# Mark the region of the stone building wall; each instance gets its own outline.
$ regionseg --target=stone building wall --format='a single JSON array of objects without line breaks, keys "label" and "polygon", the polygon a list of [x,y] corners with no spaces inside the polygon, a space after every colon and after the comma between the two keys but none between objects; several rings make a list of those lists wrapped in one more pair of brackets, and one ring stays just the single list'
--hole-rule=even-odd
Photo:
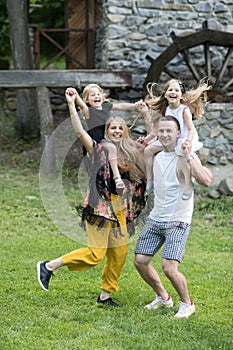
[{"label": "stone building wall", "polygon": [[[152,59],[156,59],[164,50],[172,44],[171,32],[175,32],[176,36],[184,36],[195,32],[202,29],[203,21],[208,20],[209,29],[233,32],[233,2],[229,0],[120,0],[98,0],[100,12],[100,19],[97,25],[97,41],[95,62],[96,68],[101,68],[124,69],[132,72],[133,76],[133,97],[137,90],[141,96],[141,90],[146,76],[151,64],[146,58],[148,54]],[[180,55],[175,58],[172,63],[172,70],[179,74],[181,79],[187,70],[187,66]],[[216,50],[212,47],[212,61],[213,69],[221,67],[223,57],[218,47]],[[195,63],[198,63],[202,58],[199,50],[196,47],[193,51],[193,56]],[[229,74],[233,75],[233,61],[232,59]]]},{"label": "stone building wall", "polygon": [[233,104],[227,103],[218,104],[216,103],[210,103],[205,108],[204,118],[200,120],[195,120],[194,123],[198,131],[199,137],[203,144],[203,148],[200,149],[198,154],[203,164],[210,168],[213,174],[213,185],[218,185],[220,181],[233,175]]},{"label": "stone building wall", "polygon": [[[132,72],[133,82],[133,91],[119,92],[118,97],[127,100],[134,100],[142,96],[142,88],[151,64],[146,58],[147,54],[154,60],[173,43],[170,33],[174,32],[177,36],[183,36],[191,34],[202,29],[203,22],[207,20],[209,29],[227,32],[233,32],[233,2],[229,0],[122,0],[98,0],[100,7],[101,14],[97,29],[96,68],[124,69]],[[203,119],[194,121],[200,138],[204,145],[199,154],[202,161],[210,166],[218,178],[233,174],[233,103],[209,103],[205,108],[205,114]],[[187,67],[181,55],[177,55],[171,62],[169,67],[172,71],[177,73],[179,78],[187,83],[189,76],[187,72]],[[211,47],[211,62],[213,75],[218,72],[222,65],[226,53],[222,47]],[[198,65],[199,72],[203,77],[207,74],[201,66],[205,64],[203,47],[196,47],[189,50],[193,62]],[[233,75],[233,57],[228,65],[228,70],[225,78],[227,82]],[[165,74],[160,81],[163,87],[163,82],[171,79]]]}]

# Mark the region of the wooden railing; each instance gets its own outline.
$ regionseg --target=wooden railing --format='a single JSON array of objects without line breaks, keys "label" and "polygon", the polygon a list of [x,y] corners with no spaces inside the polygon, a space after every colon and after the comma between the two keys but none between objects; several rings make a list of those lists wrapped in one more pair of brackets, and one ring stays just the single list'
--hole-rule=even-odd
[{"label": "wooden railing", "polygon": [[132,73],[121,70],[99,70],[91,69],[93,70],[86,69],[88,70],[0,70],[0,87],[17,88],[30,88],[42,86],[51,87],[64,87],[71,86],[79,88],[82,88],[90,83],[95,83],[106,89],[117,88],[127,88],[132,87]]},{"label": "wooden railing", "polygon": [[[41,29],[36,26],[31,25],[34,35],[34,57],[35,69],[46,69],[54,62],[64,54],[66,58],[66,61],[71,60],[77,65],[78,69],[89,69],[93,68],[94,62],[94,33],[93,29],[70,29],[66,28],[54,29],[56,28],[48,29]],[[81,34],[80,40],[85,41],[86,53],[86,60],[85,64],[78,59],[77,56],[72,55],[70,51],[68,43],[69,43],[68,37],[70,33],[74,33]],[[58,53],[54,56],[43,66],[41,66],[41,37],[45,38],[50,44],[58,49]],[[62,45],[50,35],[56,33],[64,33],[64,44]]]}]

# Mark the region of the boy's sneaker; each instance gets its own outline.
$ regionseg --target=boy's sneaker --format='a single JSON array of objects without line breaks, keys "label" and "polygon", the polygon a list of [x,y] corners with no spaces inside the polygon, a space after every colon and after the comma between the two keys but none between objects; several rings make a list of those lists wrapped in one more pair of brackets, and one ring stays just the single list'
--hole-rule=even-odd
[{"label": "boy's sneaker", "polygon": [[49,282],[51,277],[53,274],[53,272],[47,269],[45,265],[48,261],[43,261],[45,262],[38,262],[37,265],[37,273],[38,281],[43,290],[48,291]]},{"label": "boy's sneaker", "polygon": [[191,301],[191,305],[187,304],[183,302],[180,302],[180,306],[178,311],[175,315],[174,317],[177,318],[186,318],[190,317],[194,312],[195,314],[195,306],[192,300]]},{"label": "boy's sneaker", "polygon": [[154,309],[154,310],[165,307],[169,308],[173,306],[173,301],[170,295],[169,295],[167,300],[165,300],[159,296],[157,295],[155,300],[151,302],[152,303],[146,305],[145,308],[150,309]]}]

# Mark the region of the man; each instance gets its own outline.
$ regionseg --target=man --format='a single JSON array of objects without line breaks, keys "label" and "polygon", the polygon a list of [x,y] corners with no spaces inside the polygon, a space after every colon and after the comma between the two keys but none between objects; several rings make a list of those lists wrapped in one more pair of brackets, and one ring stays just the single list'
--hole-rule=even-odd
[{"label": "man", "polygon": [[[173,300],[164,287],[157,272],[151,263],[153,257],[163,245],[162,258],[162,267],[165,274],[179,295],[180,299],[180,306],[178,311],[175,315],[176,318],[187,318],[195,312],[195,306],[189,295],[187,281],[184,275],[177,270],[183,256],[186,242],[190,228],[193,211],[193,192],[189,200],[183,200],[182,195],[185,186],[184,181],[184,174],[183,163],[176,154],[175,149],[177,140],[180,134],[180,129],[179,122],[172,116],[161,117],[158,127],[158,138],[162,144],[163,150],[155,156],[153,169],[154,179],[154,206],[143,228],[138,240],[135,251],[135,265],[141,276],[152,288],[156,294],[156,299],[144,307],[148,309],[157,309],[163,307],[173,307]],[[196,153],[191,155],[191,143],[188,141],[183,143],[184,157],[186,160],[186,165],[190,172],[190,177],[195,179],[198,183],[206,187],[210,185],[212,180],[212,173],[205,167],[201,163]]]}]

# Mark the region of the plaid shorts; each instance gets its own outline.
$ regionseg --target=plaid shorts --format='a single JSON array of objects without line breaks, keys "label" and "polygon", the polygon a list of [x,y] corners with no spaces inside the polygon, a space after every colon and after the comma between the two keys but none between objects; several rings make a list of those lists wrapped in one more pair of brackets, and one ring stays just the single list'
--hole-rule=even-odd
[{"label": "plaid shorts", "polygon": [[149,255],[154,256],[162,246],[164,244],[161,256],[166,259],[181,261],[185,251],[185,247],[188,236],[190,229],[190,224],[182,222],[161,222],[153,220],[149,217],[146,222],[140,234],[136,247],[135,254]]}]

